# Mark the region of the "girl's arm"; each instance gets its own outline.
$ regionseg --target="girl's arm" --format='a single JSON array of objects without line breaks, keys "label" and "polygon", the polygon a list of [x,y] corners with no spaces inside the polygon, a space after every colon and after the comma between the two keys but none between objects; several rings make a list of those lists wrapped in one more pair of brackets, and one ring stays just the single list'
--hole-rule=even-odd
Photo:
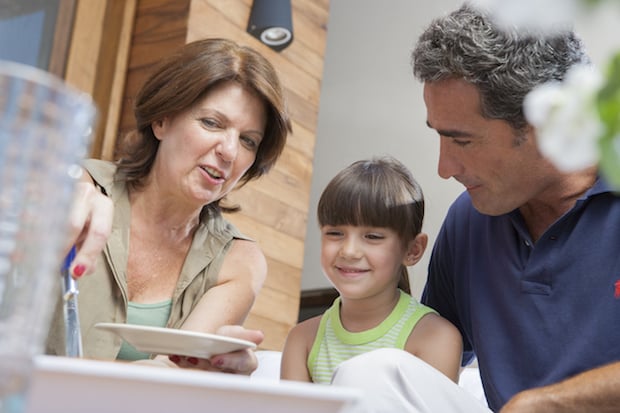
[{"label": "girl's arm", "polygon": [[462,353],[462,336],[456,327],[446,319],[434,313],[429,313],[422,318],[415,327],[410,336],[405,347],[407,351],[418,357],[444,374],[456,383],[458,383]]},{"label": "girl's arm", "polygon": [[281,366],[281,379],[286,380],[292,380],[310,382],[312,381],[307,366],[307,361],[311,346],[314,341],[318,328],[321,316],[317,316],[302,322],[293,328],[289,333],[283,350]]}]

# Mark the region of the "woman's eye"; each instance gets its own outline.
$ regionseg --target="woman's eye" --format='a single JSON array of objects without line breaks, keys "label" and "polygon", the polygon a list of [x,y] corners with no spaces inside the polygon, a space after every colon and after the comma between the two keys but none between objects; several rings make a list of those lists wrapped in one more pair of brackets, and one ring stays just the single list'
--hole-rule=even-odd
[{"label": "woman's eye", "polygon": [[259,142],[252,138],[245,136],[241,136],[240,139],[242,141],[243,145],[250,149],[255,150],[259,147]]},{"label": "woman's eye", "polygon": [[209,128],[216,128],[218,127],[218,123],[216,120],[209,118],[203,118],[201,120],[204,125]]}]

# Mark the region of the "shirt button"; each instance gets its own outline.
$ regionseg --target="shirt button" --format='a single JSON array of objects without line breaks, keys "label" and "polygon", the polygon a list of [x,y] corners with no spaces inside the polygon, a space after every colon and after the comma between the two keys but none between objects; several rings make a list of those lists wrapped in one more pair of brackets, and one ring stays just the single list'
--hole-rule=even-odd
[{"label": "shirt button", "polygon": [[553,241],[557,240],[557,236],[550,236],[549,239]]},{"label": "shirt button", "polygon": [[524,240],[524,244],[528,247],[530,247],[530,242],[528,240]]}]

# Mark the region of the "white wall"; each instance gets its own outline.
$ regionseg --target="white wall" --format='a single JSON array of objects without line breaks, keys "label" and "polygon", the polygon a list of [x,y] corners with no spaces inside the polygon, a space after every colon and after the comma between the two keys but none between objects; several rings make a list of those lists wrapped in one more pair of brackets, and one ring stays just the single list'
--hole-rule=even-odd
[{"label": "white wall", "polygon": [[[426,112],[422,98],[422,87],[413,77],[410,62],[410,53],[417,38],[433,17],[449,12],[461,4],[461,0],[331,0],[327,44],[318,123],[317,136],[302,280],[302,290],[330,287],[320,268],[320,240],[315,213],[320,193],[330,179],[341,169],[356,160],[382,154],[392,154],[407,165],[423,188],[426,204],[424,231],[429,234],[429,246],[423,260],[409,271],[414,295],[419,296],[425,281],[430,249],[450,203],[461,191],[461,186],[453,180],[445,181],[437,176],[438,136],[426,127]],[[620,38],[613,36],[620,21],[620,7],[609,7],[593,16],[584,16],[576,26],[595,61],[601,61],[613,48],[620,48]]]}]

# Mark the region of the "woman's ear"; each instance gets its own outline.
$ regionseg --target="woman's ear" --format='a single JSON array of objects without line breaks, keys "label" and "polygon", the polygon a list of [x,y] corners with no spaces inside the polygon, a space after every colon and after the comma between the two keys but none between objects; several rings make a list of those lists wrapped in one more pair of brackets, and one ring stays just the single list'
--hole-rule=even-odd
[{"label": "woman's ear", "polygon": [[407,266],[411,266],[415,264],[420,260],[424,253],[426,249],[428,241],[428,236],[424,233],[419,233],[413,240],[409,242],[405,257],[402,263]]},{"label": "woman's ear", "polygon": [[168,118],[163,118],[152,123],[151,126],[155,138],[161,141],[165,135],[165,132],[167,128],[168,124]]}]

